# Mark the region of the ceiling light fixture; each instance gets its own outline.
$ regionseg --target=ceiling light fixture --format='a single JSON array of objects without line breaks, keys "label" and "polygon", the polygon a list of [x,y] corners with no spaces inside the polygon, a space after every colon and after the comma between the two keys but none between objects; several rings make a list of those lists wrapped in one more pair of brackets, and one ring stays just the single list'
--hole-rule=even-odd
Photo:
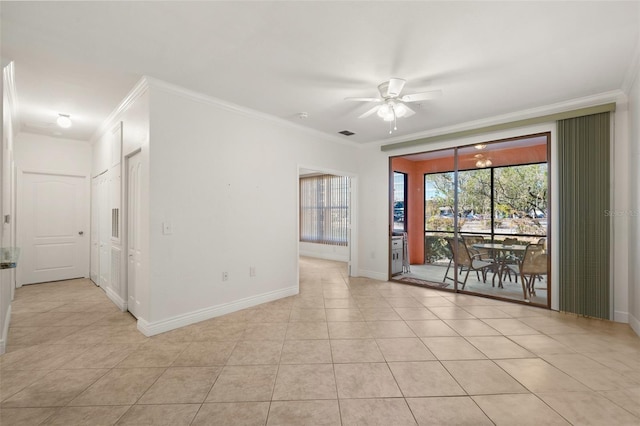
[{"label": "ceiling light fixture", "polygon": [[62,128],[67,128],[71,127],[72,123],[72,122],[69,115],[67,114],[63,114],[59,113],[59,115],[56,121],[57,125]]},{"label": "ceiling light fixture", "polygon": [[476,164],[475,162],[476,167],[480,168],[484,168],[492,166],[492,162],[489,158],[485,158],[482,154],[477,154],[473,157],[477,159]]},{"label": "ceiling light fixture", "polygon": [[482,144],[477,144],[474,146],[477,150],[481,150],[485,148],[486,148],[486,146],[488,145],[480,143]]},{"label": "ceiling light fixture", "polygon": [[377,110],[377,115],[385,121],[390,122],[393,122],[393,129],[390,124],[390,128],[389,133],[391,133],[395,130],[397,130],[397,118],[401,118],[406,116],[410,111],[408,107],[403,103],[388,99],[385,103],[379,106]]},{"label": "ceiling light fixture", "polygon": [[[406,103],[418,102],[436,98],[442,95],[442,90],[432,90],[425,92],[401,95],[401,93],[405,85],[406,80],[399,78],[391,78],[391,79],[378,85],[379,97],[348,97],[344,100],[363,102],[374,102],[380,104],[375,106],[359,116],[359,118],[365,118],[375,113],[385,121],[390,122],[390,127],[389,134],[397,129],[397,118],[409,117],[416,113]],[[394,122],[392,127],[391,122]]]}]

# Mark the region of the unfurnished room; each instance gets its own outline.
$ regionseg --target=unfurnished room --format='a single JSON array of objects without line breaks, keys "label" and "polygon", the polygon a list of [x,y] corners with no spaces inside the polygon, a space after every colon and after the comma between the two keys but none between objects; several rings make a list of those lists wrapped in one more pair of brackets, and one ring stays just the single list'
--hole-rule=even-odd
[{"label": "unfurnished room", "polygon": [[640,425],[640,9],[640,1],[266,1],[0,1],[0,57],[2,65],[2,146],[0,160],[0,425]]}]

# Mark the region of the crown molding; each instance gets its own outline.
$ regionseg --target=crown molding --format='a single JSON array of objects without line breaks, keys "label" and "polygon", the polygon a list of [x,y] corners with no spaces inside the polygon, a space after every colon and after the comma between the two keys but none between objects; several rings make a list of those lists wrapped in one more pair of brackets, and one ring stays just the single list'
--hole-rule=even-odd
[{"label": "crown molding", "polygon": [[93,144],[110,128],[120,115],[124,112],[138,99],[146,92],[149,86],[148,77],[143,76],[136,84],[120,103],[103,122],[94,133],[90,139],[90,143]]},{"label": "crown molding", "polygon": [[626,71],[621,89],[624,93],[628,95],[634,83],[638,80],[640,72],[640,36],[637,43],[629,65]]},{"label": "crown molding", "polygon": [[366,145],[382,147],[399,143],[412,141],[420,139],[487,127],[512,122],[540,117],[609,103],[616,103],[627,97],[621,89],[615,90],[538,107],[481,119],[439,128],[391,139],[380,140]]},{"label": "crown molding", "polygon": [[294,123],[282,118],[245,107],[208,95],[151,77],[145,76],[145,80],[150,88],[162,90],[174,94],[224,110],[242,115],[251,118],[273,123],[280,126],[295,129],[316,137],[336,143],[352,147],[358,147],[361,145],[352,141],[348,141],[324,132]]}]

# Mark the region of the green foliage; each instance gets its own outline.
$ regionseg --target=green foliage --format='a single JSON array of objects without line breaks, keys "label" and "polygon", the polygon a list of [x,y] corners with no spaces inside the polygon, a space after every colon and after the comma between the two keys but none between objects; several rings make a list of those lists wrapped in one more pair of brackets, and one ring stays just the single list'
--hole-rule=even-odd
[{"label": "green foliage", "polygon": [[546,227],[541,224],[538,220],[529,218],[522,218],[518,219],[512,219],[512,226],[515,226],[518,234],[530,234],[544,236],[546,235]]},{"label": "green foliage", "polygon": [[427,235],[425,238],[425,255],[426,263],[434,263],[439,260],[451,258],[451,254],[444,236],[450,236],[447,234],[434,235]]},{"label": "green foliage", "polygon": [[523,217],[532,211],[539,210],[546,216],[548,203],[547,196],[547,164],[536,164],[513,167],[496,168],[494,173],[495,199],[496,204],[511,209],[511,214]]},{"label": "green foliage", "polygon": [[[426,229],[432,231],[445,231],[454,232],[454,217],[432,216],[427,219],[426,225]],[[466,221],[462,218],[458,218],[458,226],[461,228]]]},{"label": "green foliage", "polygon": [[[494,168],[494,213],[496,218],[523,218],[527,216],[535,216],[539,214],[546,216],[548,203],[547,196],[547,164],[534,164],[528,165]],[[476,169],[458,172],[458,197],[459,211],[463,217],[474,215],[486,219],[491,216],[491,169]],[[443,211],[452,212],[454,207],[454,172],[442,173],[425,175],[425,209],[426,217],[441,216]],[[442,228],[427,228],[431,229],[444,229]]]}]

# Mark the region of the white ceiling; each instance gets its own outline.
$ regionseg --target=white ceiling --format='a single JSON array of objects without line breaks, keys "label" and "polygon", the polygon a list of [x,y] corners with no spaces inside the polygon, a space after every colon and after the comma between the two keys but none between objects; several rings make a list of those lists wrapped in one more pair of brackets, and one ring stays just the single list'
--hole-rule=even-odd
[{"label": "white ceiling", "polygon": [[[14,60],[22,130],[48,134],[61,131],[61,136],[88,140],[143,74],[359,143],[403,137],[424,131],[620,89],[637,53],[640,23],[639,2],[278,2],[0,2],[2,59]],[[375,115],[362,119],[356,118],[372,105],[343,101],[345,97],[377,96],[376,85],[393,77],[407,79],[404,94],[442,88],[444,97],[422,103],[414,116],[398,120],[398,131],[389,136],[387,124]],[[52,126],[58,112],[70,114],[75,125],[65,132]],[[346,129],[357,133],[348,138],[336,134]],[[308,119],[297,118],[302,111],[309,113]]]}]

